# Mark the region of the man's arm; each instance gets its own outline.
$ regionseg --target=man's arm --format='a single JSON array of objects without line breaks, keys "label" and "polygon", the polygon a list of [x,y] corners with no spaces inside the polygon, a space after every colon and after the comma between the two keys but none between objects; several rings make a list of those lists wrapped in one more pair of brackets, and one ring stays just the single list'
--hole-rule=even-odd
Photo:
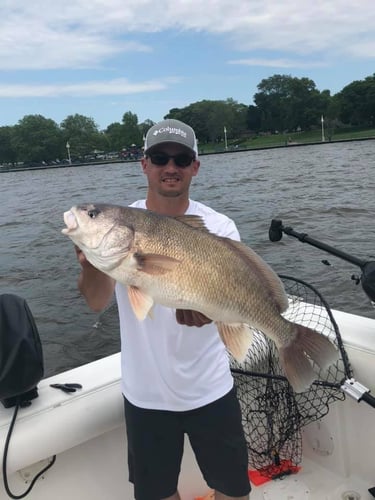
[{"label": "man's arm", "polygon": [[75,247],[77,258],[82,268],[81,272],[78,279],[78,288],[84,297],[89,307],[94,311],[98,312],[102,310],[110,303],[115,289],[115,280],[95,268],[86,258],[82,251],[77,247]]}]

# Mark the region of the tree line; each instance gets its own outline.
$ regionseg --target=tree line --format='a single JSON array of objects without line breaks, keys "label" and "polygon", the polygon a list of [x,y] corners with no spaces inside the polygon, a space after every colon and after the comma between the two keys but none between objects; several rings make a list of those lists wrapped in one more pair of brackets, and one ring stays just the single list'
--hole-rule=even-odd
[{"label": "tree line", "polygon": [[[225,100],[204,100],[193,103],[183,108],[172,108],[164,118],[174,118],[186,122],[195,129],[200,146],[208,143],[224,141],[224,137],[233,144],[239,144],[252,135],[268,133],[286,133],[311,130],[320,127],[322,115],[328,130],[343,127],[357,127],[370,128],[375,126],[375,73],[362,80],[354,81],[332,96],[329,90],[318,91],[313,80],[305,77],[301,78],[276,74],[261,81],[253,98],[254,104],[247,105],[229,98]],[[48,164],[63,161],[83,161],[94,157],[102,153],[114,152],[125,156],[141,149],[146,132],[155,123],[150,120],[139,123],[137,115],[127,110],[122,117],[122,122],[111,123],[105,130],[100,131],[93,118],[77,114],[68,116],[59,124],[41,115],[25,115],[16,125],[0,127],[0,164],[16,164],[22,162],[29,164],[44,162]]]}]

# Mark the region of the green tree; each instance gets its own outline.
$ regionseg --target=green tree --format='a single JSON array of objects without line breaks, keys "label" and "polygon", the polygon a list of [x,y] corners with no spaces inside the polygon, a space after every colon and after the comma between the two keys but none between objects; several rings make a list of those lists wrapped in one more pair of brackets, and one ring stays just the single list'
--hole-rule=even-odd
[{"label": "green tree", "polygon": [[74,115],[70,115],[64,119],[60,126],[63,133],[64,141],[64,148],[67,142],[69,142],[72,159],[77,158],[81,159],[86,155],[93,153],[96,150],[104,150],[107,143],[105,136],[106,135],[99,132],[98,127],[93,118],[86,117],[79,114]]},{"label": "green tree", "polygon": [[226,129],[228,138],[236,137],[246,130],[247,110],[247,106],[230,98],[226,100],[205,100],[193,103],[186,107],[181,109],[175,108],[171,109],[165,118],[172,118],[181,120],[193,127],[196,133],[199,143],[202,144],[209,142],[219,142],[224,140],[224,126]]},{"label": "green tree", "polygon": [[246,120],[248,130],[256,132],[260,131],[261,127],[261,113],[258,107],[253,105],[249,105],[247,109],[247,122]]},{"label": "green tree", "polygon": [[124,125],[120,123],[116,122],[109,125],[105,131],[106,136],[108,141],[109,150],[114,151],[121,151],[124,145]]},{"label": "green tree", "polygon": [[354,81],[342,89],[343,90],[336,95],[340,105],[340,117],[343,123],[358,126],[374,126],[375,122],[375,72],[372,76],[368,76],[364,80]]},{"label": "green tree", "polygon": [[135,145],[140,147],[143,143],[142,132],[138,124],[138,119],[137,115],[128,111],[123,116],[122,122],[123,124],[123,134],[124,132],[123,141],[123,147],[128,148],[135,144]]},{"label": "green tree", "polygon": [[14,164],[17,160],[17,151],[14,145],[13,134],[14,136],[14,127],[6,126],[0,128],[0,164],[10,163]]},{"label": "green tree", "polygon": [[148,130],[156,123],[149,119],[147,119],[139,125],[140,131],[142,135],[142,142],[144,142],[143,138],[146,136]]},{"label": "green tree", "polygon": [[167,119],[170,118],[180,120],[186,123],[192,127],[195,131],[197,138],[200,143],[209,141],[209,132],[207,123],[207,119],[209,107],[209,101],[204,100],[199,102],[193,103],[183,108],[174,108],[170,110],[168,114],[163,118]]},{"label": "green tree", "polygon": [[328,105],[327,98],[327,92],[323,95],[317,90],[314,82],[307,78],[296,78],[289,75],[277,75],[264,79],[257,86],[259,92],[254,95],[254,101],[258,108],[261,115],[261,128],[265,131],[270,130],[272,131],[277,130],[282,132],[287,130],[291,131],[300,128],[305,130],[318,125],[321,116],[325,111]]},{"label": "green tree", "polygon": [[40,115],[27,115],[22,118],[14,128],[13,135],[13,146],[17,151],[17,156],[19,161],[30,162],[39,162],[43,161],[47,162],[59,158],[63,149],[63,140],[61,132],[57,124],[52,119],[48,119]]},{"label": "green tree", "polygon": [[230,112],[228,117],[229,121],[229,138],[236,138],[240,136],[247,131],[248,127],[247,125],[248,115],[248,106],[244,104],[240,103],[236,101],[231,98],[229,98],[224,102]]},{"label": "green tree", "polygon": [[228,107],[224,101],[206,101],[205,103],[207,111],[206,120],[206,124],[208,136],[208,140],[211,142],[219,142],[223,141],[224,137],[224,126],[227,132],[227,137],[232,136],[232,111],[229,106]]}]

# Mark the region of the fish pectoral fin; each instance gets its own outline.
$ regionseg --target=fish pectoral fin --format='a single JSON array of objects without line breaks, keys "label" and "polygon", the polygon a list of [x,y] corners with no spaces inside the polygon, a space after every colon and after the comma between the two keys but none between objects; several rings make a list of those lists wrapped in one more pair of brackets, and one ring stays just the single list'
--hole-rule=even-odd
[{"label": "fish pectoral fin", "polygon": [[247,324],[239,323],[228,324],[220,322],[215,322],[220,336],[224,344],[232,355],[239,363],[243,363],[253,339],[253,331]]},{"label": "fish pectoral fin", "polygon": [[136,260],[136,265],[138,270],[146,273],[152,275],[157,275],[164,274],[174,269],[174,268],[180,261],[172,257],[156,254],[145,254],[137,253],[133,255]]},{"label": "fish pectoral fin", "polygon": [[152,309],[154,302],[152,298],[147,294],[143,292],[138,288],[133,286],[128,286],[128,295],[130,303],[134,313],[138,320],[144,320],[148,314],[152,318],[151,308]]}]

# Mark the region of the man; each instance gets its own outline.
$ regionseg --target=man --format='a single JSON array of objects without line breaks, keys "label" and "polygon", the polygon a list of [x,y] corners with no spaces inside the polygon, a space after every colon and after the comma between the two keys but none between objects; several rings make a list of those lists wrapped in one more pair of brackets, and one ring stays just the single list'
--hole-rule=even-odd
[{"label": "man", "polygon": [[[213,323],[202,314],[192,311],[174,310],[158,305],[154,307],[152,315],[141,322],[137,320],[129,304],[126,288],[93,267],[78,248],[77,253],[82,269],[79,279],[79,288],[91,308],[98,311],[108,305],[115,291],[118,304],[120,322],[122,362],[122,389],[124,397],[128,445],[129,479],[133,482],[136,500],[180,500],[177,487],[183,450],[184,433],[188,435],[199,466],[208,485],[215,490],[215,500],[235,499],[244,500],[249,498],[250,487],[247,470],[247,449],[242,427],[240,409],[235,393],[226,350]],[[204,205],[189,198],[189,190],[192,179],[199,171],[197,142],[193,129],[184,123],[176,120],[165,120],[150,128],[146,136],[142,169],[148,180],[147,198],[131,205],[169,216],[192,214],[200,215],[211,232],[234,239],[240,239],[234,221]]]}]

